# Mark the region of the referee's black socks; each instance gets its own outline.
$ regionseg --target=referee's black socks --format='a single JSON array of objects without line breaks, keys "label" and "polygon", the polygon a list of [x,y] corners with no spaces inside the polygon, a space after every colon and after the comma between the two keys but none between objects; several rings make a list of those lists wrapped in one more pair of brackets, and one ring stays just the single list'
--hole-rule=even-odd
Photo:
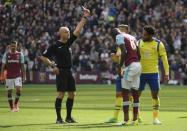
[{"label": "referee's black socks", "polygon": [[56,98],[55,105],[56,112],[57,118],[57,120],[61,120],[62,119],[61,116],[61,107],[62,99],[58,98]]},{"label": "referee's black socks", "polygon": [[65,118],[71,118],[71,114],[73,106],[74,99],[72,99],[68,98],[66,102],[66,103],[67,117]]}]

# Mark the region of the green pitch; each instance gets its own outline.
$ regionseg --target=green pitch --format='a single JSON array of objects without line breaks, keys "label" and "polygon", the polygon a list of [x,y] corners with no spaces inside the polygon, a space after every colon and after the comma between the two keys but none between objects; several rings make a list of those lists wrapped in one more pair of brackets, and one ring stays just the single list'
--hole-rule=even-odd
[{"label": "green pitch", "polygon": [[[137,126],[130,126],[126,127],[122,126],[118,126],[114,124],[104,124],[104,122],[110,118],[113,114],[114,101],[115,97],[115,91],[113,85],[77,85],[77,94],[73,114],[74,118],[80,123],[76,124],[70,124],[60,125],[54,124],[56,119],[55,115],[54,106],[54,102],[56,93],[56,89],[54,85],[25,85],[23,91],[21,99],[21,108],[20,112],[15,113],[9,112],[8,104],[5,95],[6,92],[2,86],[0,88],[0,131],[30,131],[28,130],[36,131],[51,130],[74,131],[82,131],[86,130],[97,131],[121,131],[119,130],[133,131],[187,131],[187,86],[183,87],[173,86],[163,86],[160,94],[161,98],[161,106],[160,119],[163,123],[161,126],[152,125],[152,121],[151,102],[150,93],[148,89],[144,92],[141,98],[141,115],[143,119],[143,123]],[[62,116],[65,116],[65,103],[63,102]],[[122,118],[122,111],[120,115],[120,120],[124,119]]]}]

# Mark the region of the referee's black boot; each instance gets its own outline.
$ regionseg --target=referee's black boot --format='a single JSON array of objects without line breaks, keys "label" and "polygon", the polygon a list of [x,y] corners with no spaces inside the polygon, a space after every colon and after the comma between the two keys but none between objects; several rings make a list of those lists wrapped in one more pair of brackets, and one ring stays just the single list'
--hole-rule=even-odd
[{"label": "referee's black boot", "polygon": [[56,122],[56,124],[64,124],[66,123],[62,120],[64,119],[57,119]]},{"label": "referee's black boot", "polygon": [[67,123],[77,123],[72,117],[68,118],[67,116],[65,120]]}]

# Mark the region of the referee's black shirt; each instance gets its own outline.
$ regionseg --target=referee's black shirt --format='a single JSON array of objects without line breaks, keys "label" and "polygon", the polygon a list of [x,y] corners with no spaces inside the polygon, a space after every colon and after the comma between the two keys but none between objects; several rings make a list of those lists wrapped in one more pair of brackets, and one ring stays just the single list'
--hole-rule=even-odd
[{"label": "referee's black shirt", "polygon": [[72,53],[71,50],[70,46],[71,46],[76,39],[77,37],[73,34],[71,34],[70,37],[70,39],[68,39],[67,43],[63,43],[59,41],[56,42],[56,44],[50,46],[43,54],[43,56],[49,58],[49,59],[53,56],[55,57],[57,66],[60,69],[71,69],[72,65],[71,54]]}]

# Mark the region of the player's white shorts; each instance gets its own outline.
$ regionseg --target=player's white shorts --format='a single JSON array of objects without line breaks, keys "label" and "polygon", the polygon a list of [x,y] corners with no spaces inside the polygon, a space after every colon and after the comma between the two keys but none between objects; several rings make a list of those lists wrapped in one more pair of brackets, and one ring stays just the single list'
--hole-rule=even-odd
[{"label": "player's white shorts", "polygon": [[10,79],[6,79],[6,88],[7,90],[14,89],[14,85],[16,87],[22,87],[22,78],[20,77],[16,77],[18,78]]},{"label": "player's white shorts", "polygon": [[140,82],[141,69],[141,65],[140,62],[134,62],[129,65],[130,66],[125,67],[123,76],[122,81],[122,88],[127,89],[133,89],[138,90]]}]

